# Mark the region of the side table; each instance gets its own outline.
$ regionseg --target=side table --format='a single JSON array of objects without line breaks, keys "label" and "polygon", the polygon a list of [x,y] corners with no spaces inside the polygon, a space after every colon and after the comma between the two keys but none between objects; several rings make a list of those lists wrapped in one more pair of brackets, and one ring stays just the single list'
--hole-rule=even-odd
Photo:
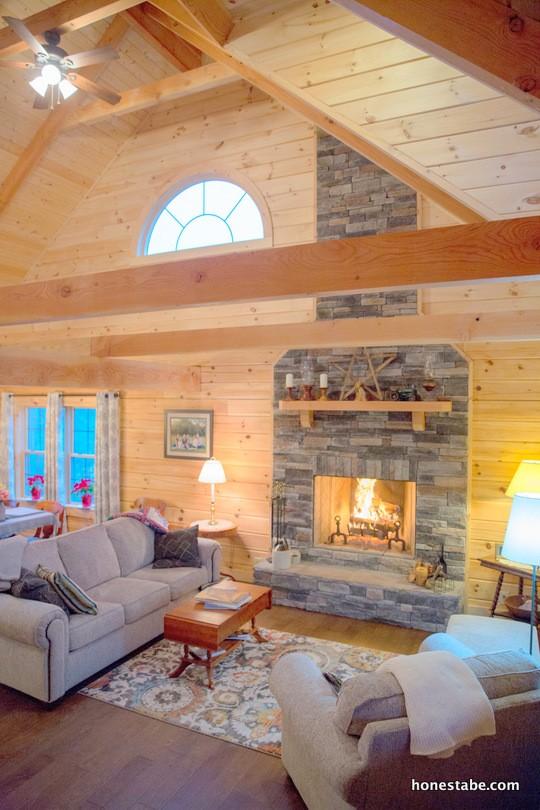
[{"label": "side table", "polygon": [[[211,539],[218,540],[223,537],[230,537],[235,535],[238,527],[234,522],[227,520],[217,520],[215,524],[211,524],[209,520],[202,520],[198,521],[193,521],[190,526],[199,525],[199,534],[203,537]],[[235,581],[235,577],[231,574],[223,572],[222,576],[226,576]]]}]

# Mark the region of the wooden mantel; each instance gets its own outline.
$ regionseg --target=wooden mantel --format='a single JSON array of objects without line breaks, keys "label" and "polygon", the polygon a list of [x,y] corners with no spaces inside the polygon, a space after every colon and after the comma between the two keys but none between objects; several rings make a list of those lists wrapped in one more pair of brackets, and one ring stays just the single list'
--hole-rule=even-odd
[{"label": "wooden mantel", "polygon": [[406,412],[411,413],[412,427],[413,431],[425,431],[425,413],[448,413],[452,411],[452,400],[422,401],[367,401],[355,400],[351,401],[321,400],[308,401],[298,400],[281,400],[278,408],[283,411],[300,413],[301,426],[305,428],[312,428],[315,412]]}]

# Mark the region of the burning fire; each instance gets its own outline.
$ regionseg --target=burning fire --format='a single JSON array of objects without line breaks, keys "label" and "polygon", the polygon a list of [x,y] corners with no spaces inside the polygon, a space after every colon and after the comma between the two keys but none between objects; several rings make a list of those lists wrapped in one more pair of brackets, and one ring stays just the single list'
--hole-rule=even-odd
[{"label": "burning fire", "polygon": [[362,519],[370,521],[388,521],[394,519],[393,510],[388,509],[385,503],[379,497],[375,495],[375,486],[378,479],[361,478],[357,478],[357,482],[354,500],[354,509],[352,518],[357,520]]}]

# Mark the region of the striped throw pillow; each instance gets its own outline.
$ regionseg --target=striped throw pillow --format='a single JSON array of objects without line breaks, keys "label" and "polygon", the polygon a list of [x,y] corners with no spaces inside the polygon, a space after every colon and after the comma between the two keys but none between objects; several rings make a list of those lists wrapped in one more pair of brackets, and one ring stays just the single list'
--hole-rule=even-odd
[{"label": "striped throw pillow", "polygon": [[36,571],[36,575],[47,581],[66,605],[70,612],[74,614],[83,614],[96,615],[98,611],[96,602],[66,574],[52,571],[38,564]]}]

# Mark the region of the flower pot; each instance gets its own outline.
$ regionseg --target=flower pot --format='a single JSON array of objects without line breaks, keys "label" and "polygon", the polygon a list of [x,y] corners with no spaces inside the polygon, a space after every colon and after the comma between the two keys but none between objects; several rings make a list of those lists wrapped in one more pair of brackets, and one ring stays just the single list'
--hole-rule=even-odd
[{"label": "flower pot", "polygon": [[31,496],[32,500],[37,501],[41,500],[41,488],[35,486],[31,488]]},{"label": "flower pot", "polygon": [[92,505],[92,494],[90,493],[86,493],[81,496],[81,500],[82,506],[85,509],[90,509]]}]

